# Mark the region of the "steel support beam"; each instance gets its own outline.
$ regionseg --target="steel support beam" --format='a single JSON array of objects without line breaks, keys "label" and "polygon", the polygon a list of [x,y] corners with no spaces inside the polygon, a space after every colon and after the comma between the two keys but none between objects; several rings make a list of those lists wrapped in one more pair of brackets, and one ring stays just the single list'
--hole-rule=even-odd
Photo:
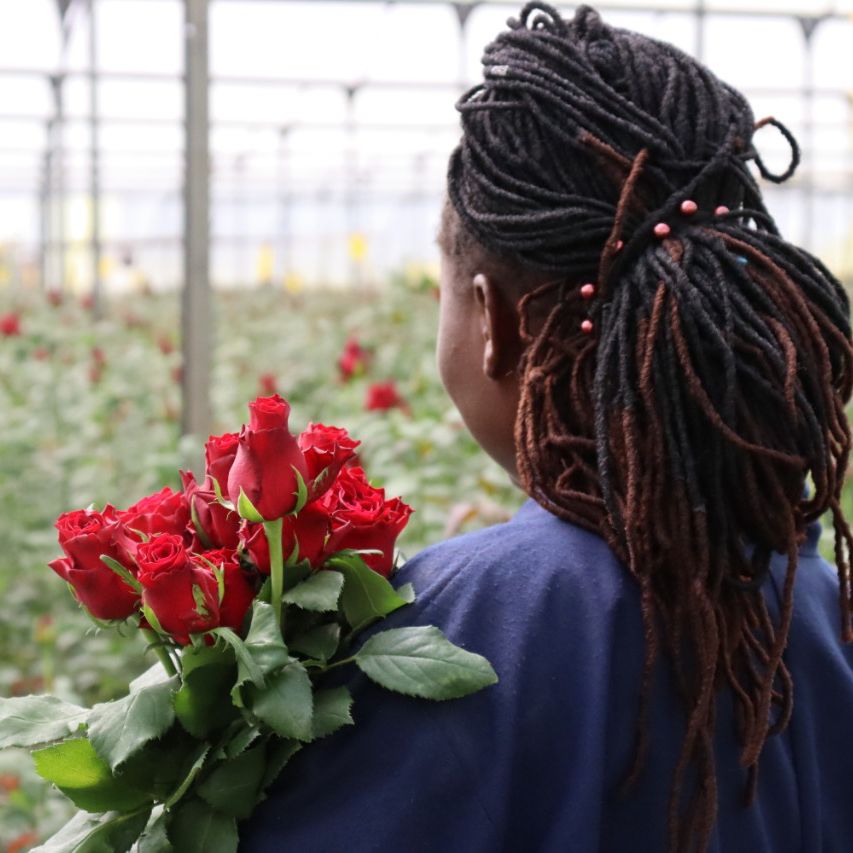
[{"label": "steel support beam", "polygon": [[185,16],[185,112],[186,132],[185,155],[185,185],[184,282],[182,294],[182,318],[183,388],[182,433],[202,439],[207,437],[211,426],[210,391],[210,368],[212,345],[211,303],[209,273],[210,258],[209,133],[209,94],[208,0],[184,0]]},{"label": "steel support beam", "polygon": [[96,22],[96,0],[88,0],[89,72],[90,102],[90,182],[92,287],[91,292],[93,310],[98,317],[101,313],[102,287],[101,200],[99,126],[98,58]]}]

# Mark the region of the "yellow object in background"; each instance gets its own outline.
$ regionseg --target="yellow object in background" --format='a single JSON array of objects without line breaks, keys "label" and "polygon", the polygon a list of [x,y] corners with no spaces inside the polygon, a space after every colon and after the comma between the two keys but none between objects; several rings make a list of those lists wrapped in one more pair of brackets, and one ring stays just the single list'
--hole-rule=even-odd
[{"label": "yellow object in background", "polygon": [[367,237],[362,233],[358,232],[354,232],[349,235],[348,242],[349,255],[352,261],[363,262],[366,257],[368,249]]},{"label": "yellow object in background", "polygon": [[115,262],[112,256],[104,254],[102,254],[99,263],[99,274],[102,279],[107,279],[112,273],[115,267]]},{"label": "yellow object in background", "polygon": [[255,277],[258,284],[264,285],[268,285],[272,284],[274,275],[274,262],[275,260],[273,248],[270,244],[266,243],[261,245],[258,254],[256,265],[256,272]]},{"label": "yellow object in background", "polygon": [[298,273],[291,271],[286,273],[283,279],[283,287],[286,292],[293,294],[299,294],[304,288],[304,280]]}]

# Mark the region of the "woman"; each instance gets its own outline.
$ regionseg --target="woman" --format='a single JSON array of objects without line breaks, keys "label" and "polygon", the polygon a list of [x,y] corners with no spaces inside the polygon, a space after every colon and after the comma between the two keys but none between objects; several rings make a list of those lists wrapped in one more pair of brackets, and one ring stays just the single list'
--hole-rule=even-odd
[{"label": "woman", "polygon": [[[242,834],[246,851],[702,851],[853,851],[853,811],[847,786],[853,767],[853,665],[849,555],[852,537],[839,501],[851,443],[843,408],[851,393],[851,337],[847,295],[820,261],[780,237],[747,163],[772,182],[789,178],[799,160],[794,138],[773,118],[756,123],[744,98],[676,48],[605,24],[589,6],[565,22],[552,7],[534,1],[485,49],[485,80],[460,98],[464,135],[451,157],[441,233],[442,271],[438,356],[443,382],[476,439],[531,497],[511,522],[432,546],[405,565],[398,576],[420,590],[419,601],[384,623],[438,623],[453,640],[489,657],[501,678],[498,686],[444,707],[391,697],[356,680],[358,725],[298,755]],[[767,123],[776,126],[792,144],[793,161],[784,175],[771,175],[754,147],[753,133]],[[819,517],[828,512],[835,530],[837,573],[818,555]]]}]

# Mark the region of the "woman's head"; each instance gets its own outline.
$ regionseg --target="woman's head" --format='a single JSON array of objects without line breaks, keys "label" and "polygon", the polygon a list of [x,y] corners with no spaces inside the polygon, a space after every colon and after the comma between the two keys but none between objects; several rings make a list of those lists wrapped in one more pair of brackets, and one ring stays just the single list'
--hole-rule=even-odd
[{"label": "woman's head", "polygon": [[[853,639],[848,554],[853,541],[838,502],[851,442],[844,410],[853,380],[848,298],[840,284],[816,258],[783,240],[767,211],[749,161],[766,180],[784,181],[798,165],[797,144],[775,118],[756,123],[744,97],[671,45],[608,26],[587,6],[566,22],[550,5],[529,2],[484,53],[485,79],[458,100],[465,132],[448,165],[448,192],[439,239],[443,261],[439,361],[447,388],[480,442],[551,512],[605,536],[640,585],[647,640],[635,778],[641,769],[646,698],[659,646],[670,650],[690,720],[674,782],[670,819],[672,848],[683,849],[691,837],[707,840],[716,812],[712,742],[714,689],[725,682],[735,693],[745,768],[753,785],[765,737],[785,726],[791,709],[791,682],[781,656],[790,622],[794,571],[806,524],[829,510],[835,525],[845,639]],[[766,124],[774,124],[792,144],[792,163],[782,175],[769,173],[754,145],[754,133]],[[760,591],[772,550],[790,557],[780,622],[772,625]],[[690,764],[701,770],[696,788],[681,790]]]}]

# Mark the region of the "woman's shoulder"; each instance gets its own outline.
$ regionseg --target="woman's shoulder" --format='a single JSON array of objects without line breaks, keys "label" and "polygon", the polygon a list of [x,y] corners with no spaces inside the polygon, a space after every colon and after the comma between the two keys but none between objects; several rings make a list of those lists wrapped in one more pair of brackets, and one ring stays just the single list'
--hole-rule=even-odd
[{"label": "woman's shoulder", "polygon": [[418,597],[409,617],[432,618],[461,629],[489,630],[487,625],[524,625],[529,634],[537,634],[537,624],[550,631],[580,631],[592,617],[604,622],[607,616],[616,617],[615,611],[633,607],[639,595],[629,575],[601,536],[560,519],[529,498],[509,521],[452,538],[423,550],[403,565],[394,578],[395,586],[411,583]]}]

